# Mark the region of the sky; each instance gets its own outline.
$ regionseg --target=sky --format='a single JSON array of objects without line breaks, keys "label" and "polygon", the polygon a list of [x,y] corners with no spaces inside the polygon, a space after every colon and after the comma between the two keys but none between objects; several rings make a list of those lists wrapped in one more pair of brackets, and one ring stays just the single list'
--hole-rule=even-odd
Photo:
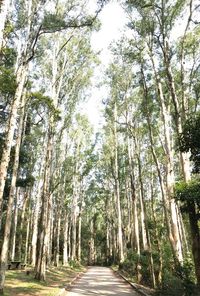
[{"label": "sky", "polygon": [[103,108],[102,101],[104,99],[107,97],[107,91],[104,86],[98,87],[97,86],[103,78],[105,70],[112,58],[111,53],[109,49],[110,44],[120,39],[122,32],[124,26],[126,21],[125,13],[117,1],[111,1],[105,6],[99,16],[101,23],[101,27],[99,31],[93,33],[91,40],[91,45],[94,51],[99,52],[100,50],[99,58],[101,63],[96,69],[92,80],[92,84],[91,93],[88,100],[82,104],[82,109],[84,113],[86,113],[92,125],[94,126],[96,132],[102,126],[103,120],[101,109]]}]

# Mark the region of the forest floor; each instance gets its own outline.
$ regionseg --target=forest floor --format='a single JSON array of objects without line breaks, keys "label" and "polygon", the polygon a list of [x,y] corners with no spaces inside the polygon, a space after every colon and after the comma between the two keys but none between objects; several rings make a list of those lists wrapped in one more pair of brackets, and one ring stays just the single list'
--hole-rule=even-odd
[{"label": "forest floor", "polygon": [[6,272],[6,278],[4,294],[6,296],[53,296],[58,295],[61,290],[74,279],[81,270],[80,268],[74,269],[69,268],[71,267],[51,267],[47,272],[47,277],[46,282],[39,282],[34,279],[34,274],[32,271],[28,276],[25,270],[11,270]]}]

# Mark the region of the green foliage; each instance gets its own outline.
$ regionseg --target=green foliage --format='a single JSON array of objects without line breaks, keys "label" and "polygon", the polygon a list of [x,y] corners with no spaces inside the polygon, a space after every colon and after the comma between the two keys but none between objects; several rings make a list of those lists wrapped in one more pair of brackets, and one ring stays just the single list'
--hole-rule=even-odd
[{"label": "green foliage", "polygon": [[195,202],[199,207],[200,205],[200,180],[196,179],[197,180],[193,180],[187,183],[185,182],[180,182],[176,184],[175,189],[175,195],[176,199],[177,199],[184,203],[186,202],[188,203],[192,202],[193,203]]},{"label": "green foliage", "polygon": [[182,282],[181,279],[171,273],[170,271],[166,270],[165,270],[163,275],[163,279],[162,288],[157,291],[156,294],[158,296],[181,296],[185,295],[184,287]]},{"label": "green foliage", "polygon": [[0,67],[0,92],[3,96],[7,95],[11,96],[14,95],[16,88],[17,85],[15,75],[13,73],[13,69],[7,69],[3,67]]},{"label": "green foliage", "polygon": [[156,295],[161,296],[184,296],[195,296],[199,295],[199,292],[195,284],[194,266],[192,260],[188,257],[184,262],[183,266],[181,266],[179,271],[173,271],[166,269],[164,269],[162,286],[156,293]]},{"label": "green foliage", "polygon": [[29,95],[31,105],[34,109],[39,110],[40,106],[44,106],[52,115],[53,113],[54,119],[55,121],[60,120],[60,110],[55,107],[54,104],[53,100],[48,96],[43,95],[41,92],[34,92]]},{"label": "green foliage", "polygon": [[200,172],[200,140],[199,142],[200,136],[200,113],[196,113],[198,114],[195,116],[190,117],[186,122],[184,126],[183,131],[179,138],[179,148],[181,152],[186,152],[190,151],[191,155],[190,160],[193,161],[194,165],[194,172],[196,173]]},{"label": "green foliage", "polygon": [[136,264],[139,258],[138,256],[133,250],[129,249],[127,253],[127,257],[124,261],[124,262],[119,264],[119,270],[122,270],[126,272],[131,276],[135,276],[136,268]]},{"label": "green foliage", "polygon": [[76,28],[89,26],[88,27],[95,25],[96,30],[97,29],[99,28],[99,24],[97,20],[97,22],[94,22],[94,17],[89,15],[85,17],[80,18],[76,17],[69,17],[68,15],[67,20],[64,15],[60,15],[50,13],[45,15],[42,24],[42,31],[47,32],[55,32],[70,28]]},{"label": "green foliage", "polygon": [[141,267],[140,273],[141,273],[142,278],[141,282],[142,284],[151,286],[151,279],[149,267],[149,252],[145,251],[142,252],[140,256],[138,256],[138,254],[131,249],[129,249],[127,253],[127,257],[124,262],[119,264],[119,269],[125,271],[128,275],[132,277],[136,277],[136,271],[137,265],[138,263]]},{"label": "green foliage", "polygon": [[187,296],[194,295],[198,295],[197,291],[197,287],[195,285],[196,277],[195,279],[194,265],[193,260],[192,262],[191,258],[186,258],[182,267],[181,268],[181,274],[184,287],[186,292],[185,295],[189,295]]},{"label": "green foliage", "polygon": [[55,14],[46,14],[44,17],[42,25],[42,27],[44,31],[46,30],[54,32],[54,31],[58,31],[66,27],[66,23],[64,19],[59,16]]},{"label": "green foliage", "polygon": [[3,67],[9,68],[13,67],[14,64],[16,59],[16,52],[13,48],[5,47],[0,54],[0,66],[5,66]]},{"label": "green foliage", "polygon": [[70,267],[74,269],[79,269],[83,266],[80,264],[81,263],[75,260],[70,260],[69,263]]}]

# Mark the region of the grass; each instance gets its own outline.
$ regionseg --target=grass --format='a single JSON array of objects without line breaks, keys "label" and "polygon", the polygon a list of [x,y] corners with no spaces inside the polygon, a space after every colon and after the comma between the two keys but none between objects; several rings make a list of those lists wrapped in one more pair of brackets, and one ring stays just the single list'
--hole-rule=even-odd
[{"label": "grass", "polygon": [[34,279],[34,274],[33,270],[28,276],[25,270],[10,270],[6,272],[6,279],[4,293],[5,296],[54,296],[58,295],[62,288],[64,288],[67,284],[71,282],[73,278],[77,275],[78,272],[83,271],[83,268],[78,268],[62,267],[56,268],[58,267],[51,267],[47,272],[47,278],[45,282],[40,282]]},{"label": "grass", "polygon": [[114,264],[111,266],[111,267],[113,271],[118,271],[119,270],[119,266]]}]

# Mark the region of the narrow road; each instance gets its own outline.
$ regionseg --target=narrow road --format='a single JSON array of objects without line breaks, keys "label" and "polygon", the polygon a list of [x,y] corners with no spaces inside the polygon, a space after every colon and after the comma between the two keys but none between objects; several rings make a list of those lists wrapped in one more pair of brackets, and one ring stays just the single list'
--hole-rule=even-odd
[{"label": "narrow road", "polygon": [[110,296],[114,295],[123,296],[128,296],[130,295],[135,296],[139,296],[139,294],[127,283],[122,279],[116,276],[112,270],[108,268],[104,267],[90,267],[86,273],[78,280],[74,284],[71,290],[66,294],[69,296],[90,296],[94,295],[105,296]]}]

